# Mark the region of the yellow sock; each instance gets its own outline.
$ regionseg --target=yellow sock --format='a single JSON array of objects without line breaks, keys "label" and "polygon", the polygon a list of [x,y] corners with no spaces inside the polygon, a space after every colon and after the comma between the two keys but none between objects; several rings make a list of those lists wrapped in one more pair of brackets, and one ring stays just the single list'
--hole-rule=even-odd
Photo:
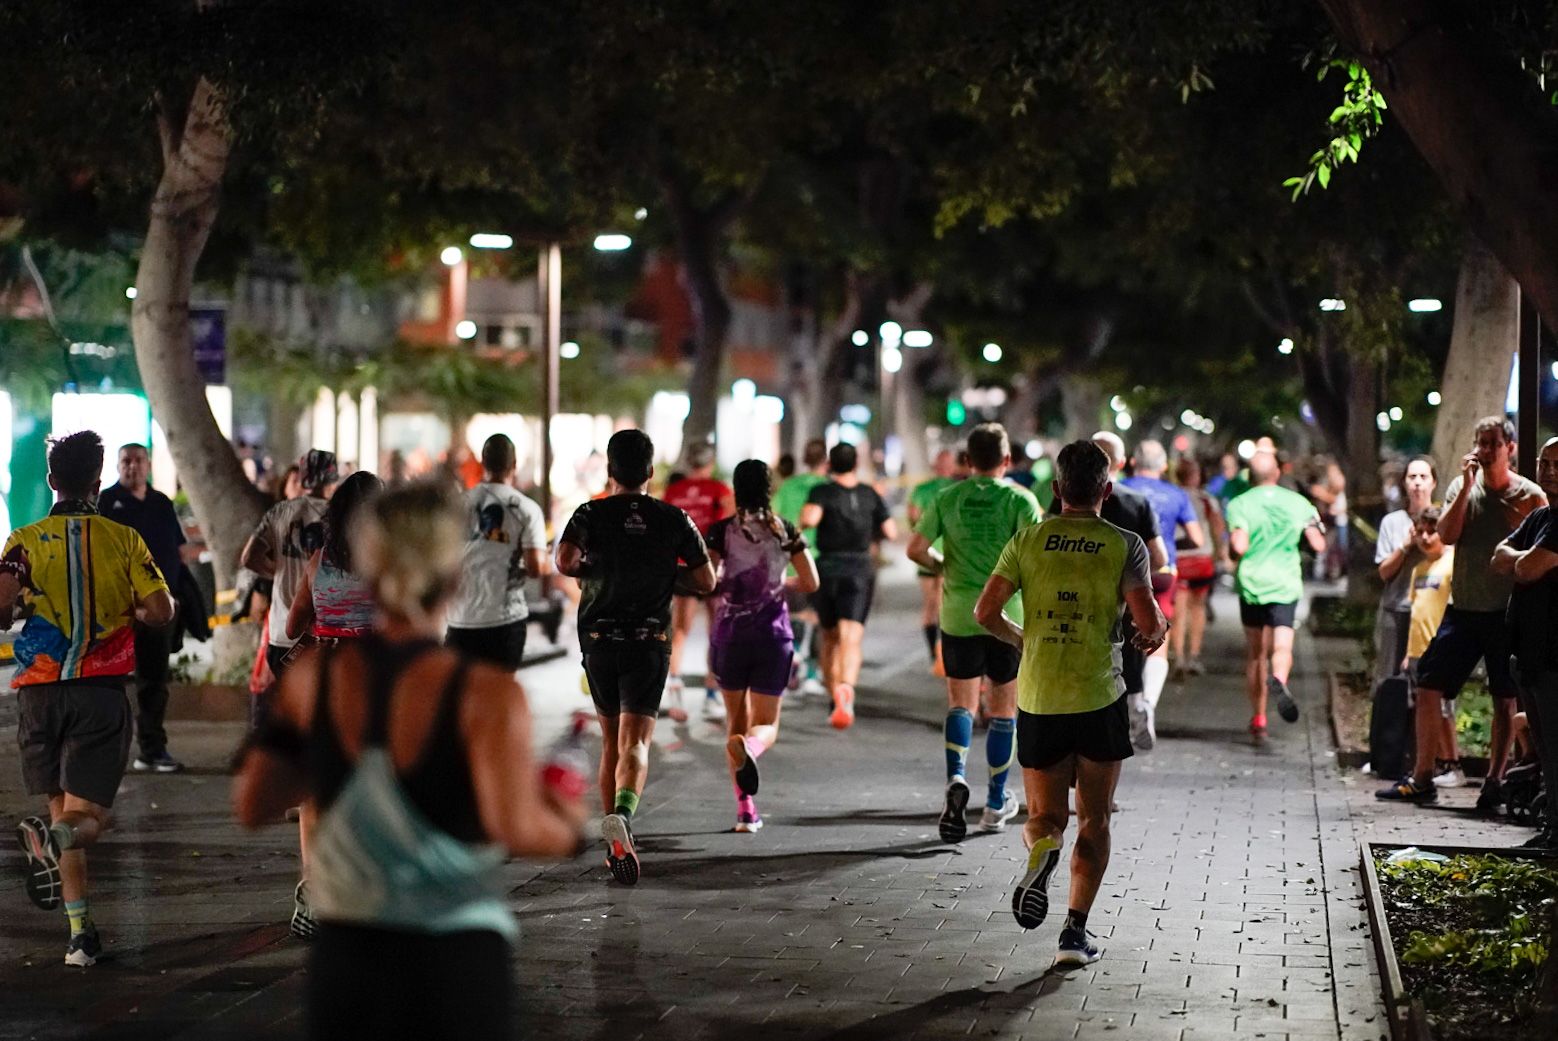
[{"label": "yellow sock", "polygon": [[83,932],[91,925],[88,901],[84,898],[77,901],[65,901],[64,906],[70,926],[71,937]]}]

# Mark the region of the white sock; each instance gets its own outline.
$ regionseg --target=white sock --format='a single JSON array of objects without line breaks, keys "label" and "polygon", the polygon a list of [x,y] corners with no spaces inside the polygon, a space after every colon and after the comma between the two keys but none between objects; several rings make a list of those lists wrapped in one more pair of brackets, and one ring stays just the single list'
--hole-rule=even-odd
[{"label": "white sock", "polygon": [[1167,660],[1162,657],[1154,656],[1148,658],[1144,664],[1143,673],[1143,695],[1146,703],[1155,709],[1161,696],[1168,675],[1169,667]]}]

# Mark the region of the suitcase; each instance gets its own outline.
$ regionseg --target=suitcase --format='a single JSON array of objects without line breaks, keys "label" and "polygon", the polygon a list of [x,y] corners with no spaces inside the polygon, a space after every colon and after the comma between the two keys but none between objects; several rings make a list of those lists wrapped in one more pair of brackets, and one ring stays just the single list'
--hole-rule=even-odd
[{"label": "suitcase", "polygon": [[1406,776],[1411,767],[1415,749],[1415,728],[1410,686],[1405,676],[1395,676],[1382,681],[1373,692],[1369,737],[1370,762],[1375,775],[1388,780]]}]

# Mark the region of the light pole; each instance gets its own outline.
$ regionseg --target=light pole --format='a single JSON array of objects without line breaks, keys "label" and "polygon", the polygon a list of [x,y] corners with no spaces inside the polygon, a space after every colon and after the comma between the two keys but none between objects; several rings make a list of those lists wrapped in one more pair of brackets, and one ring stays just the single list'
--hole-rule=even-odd
[{"label": "light pole", "polygon": [[549,526],[553,523],[553,500],[552,477],[554,455],[551,437],[551,424],[559,409],[560,333],[562,276],[560,243],[554,241],[543,247],[538,256],[538,301],[542,315],[541,372],[541,415],[542,471],[539,487],[542,510]]}]

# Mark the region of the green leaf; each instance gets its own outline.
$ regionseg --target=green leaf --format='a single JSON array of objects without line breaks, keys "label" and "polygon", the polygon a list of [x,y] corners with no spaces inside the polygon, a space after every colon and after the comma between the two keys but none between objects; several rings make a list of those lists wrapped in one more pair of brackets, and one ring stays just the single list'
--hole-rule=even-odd
[{"label": "green leaf", "polygon": [[1322,163],[1316,169],[1316,176],[1320,185],[1323,189],[1328,187],[1330,177],[1331,169],[1328,164]]}]

